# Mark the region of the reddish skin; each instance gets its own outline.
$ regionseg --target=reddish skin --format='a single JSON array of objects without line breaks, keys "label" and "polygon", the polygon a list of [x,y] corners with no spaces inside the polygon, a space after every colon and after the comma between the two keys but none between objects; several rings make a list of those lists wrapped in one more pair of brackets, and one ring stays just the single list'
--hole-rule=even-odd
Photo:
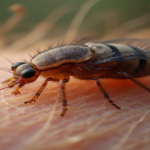
[{"label": "reddish skin", "polygon": [[[1,96],[0,103],[0,125],[1,123],[0,141],[1,149],[40,149],[44,150],[51,149],[84,149],[88,150],[95,149],[101,149],[105,150],[110,149],[126,150],[127,149],[138,150],[142,149],[146,150],[150,145],[149,141],[150,139],[150,132],[149,128],[150,124],[150,113],[148,112],[150,109],[150,93],[128,80],[119,80],[107,79],[101,80],[104,87],[109,93],[112,99],[117,105],[121,107],[121,111],[116,109],[104,99],[104,97],[97,86],[95,81],[83,81],[75,79],[71,79],[69,83],[66,83],[65,89],[69,107],[68,108],[69,110],[64,117],[60,117],[62,109],[62,104],[59,100],[51,121],[49,121],[52,114],[58,92],[60,89],[60,84],[49,82],[44,94],[39,97],[35,103],[27,104],[25,106],[24,102],[31,99],[44,81],[43,79],[38,79],[38,81],[29,84],[24,88],[20,90],[21,94],[15,97],[11,94],[14,89],[5,89],[4,91],[3,102]],[[149,86],[149,81],[150,77],[146,77],[139,80]],[[1,72],[1,80],[6,79],[6,72]],[[19,61],[20,56],[15,56],[11,57]],[[6,60],[3,59],[1,64],[5,64]],[[2,67],[10,67],[9,63]],[[1,88],[7,85],[6,84],[2,84]],[[139,121],[143,116],[143,120]]]}]

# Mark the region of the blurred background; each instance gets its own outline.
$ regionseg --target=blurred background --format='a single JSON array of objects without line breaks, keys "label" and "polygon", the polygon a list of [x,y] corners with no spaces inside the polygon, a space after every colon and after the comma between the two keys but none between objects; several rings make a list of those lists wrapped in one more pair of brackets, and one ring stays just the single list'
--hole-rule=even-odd
[{"label": "blurred background", "polygon": [[[76,39],[89,38],[99,40],[111,39],[123,37],[150,38],[148,33],[149,29],[150,21],[150,0],[127,0],[123,1],[117,0],[75,0],[43,0],[45,1],[37,0],[31,0],[33,1],[25,0],[12,0],[10,1],[1,1],[0,4],[0,50],[9,52],[13,51],[14,52],[31,51],[35,48],[43,47],[43,51],[46,46],[51,44],[56,45],[62,41],[69,42]],[[138,32],[142,32],[142,33],[137,35]]]}]

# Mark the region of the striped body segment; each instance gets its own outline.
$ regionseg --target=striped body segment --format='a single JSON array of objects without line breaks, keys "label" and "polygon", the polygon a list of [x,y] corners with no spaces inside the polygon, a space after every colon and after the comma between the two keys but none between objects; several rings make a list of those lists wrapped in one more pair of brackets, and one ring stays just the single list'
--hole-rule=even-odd
[{"label": "striped body segment", "polygon": [[[95,76],[99,78],[124,78],[120,76],[119,77],[118,72],[124,72],[129,74],[135,77],[139,77],[146,76],[150,74],[150,51],[136,47],[128,45],[121,44],[107,43],[90,42],[85,44],[87,46],[91,48],[91,50],[95,52],[95,54],[93,54],[97,57],[93,57],[93,59],[86,64],[79,66],[73,68],[75,73],[76,72],[80,72],[72,75],[78,78],[83,79],[84,79],[84,75],[86,79],[89,79]],[[78,67],[82,68],[82,70],[79,70]]]}]

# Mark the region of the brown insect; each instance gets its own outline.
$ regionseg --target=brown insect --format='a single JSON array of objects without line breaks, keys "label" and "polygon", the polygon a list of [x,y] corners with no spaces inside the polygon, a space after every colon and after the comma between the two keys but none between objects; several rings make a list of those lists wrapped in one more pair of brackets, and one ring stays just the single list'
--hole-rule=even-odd
[{"label": "brown insect", "polygon": [[[14,85],[18,84],[17,88],[13,92],[14,96],[20,93],[19,90],[21,87],[28,83],[34,82],[40,75],[44,77],[45,81],[41,87],[37,92],[34,97],[30,100],[25,102],[25,104],[36,100],[40,95],[43,90],[46,86],[49,81],[53,81],[56,82],[61,81],[61,89],[63,109],[61,116],[64,116],[67,110],[67,103],[65,91],[65,85],[70,79],[70,75],[81,80],[95,80],[99,88],[102,92],[105,98],[113,105],[118,109],[121,108],[115,104],[109,96],[103,87],[99,79],[104,78],[128,78],[137,84],[145,89],[150,92],[149,88],[141,83],[133,77],[140,77],[145,76],[150,74],[150,51],[147,49],[150,47],[144,48],[139,48],[143,47],[150,42],[149,40],[124,39],[118,39],[120,40],[115,40],[103,42],[88,42],[83,45],[75,44],[63,45],[48,49],[44,51],[39,53],[31,59],[30,63],[21,62],[13,63],[11,69],[13,72],[13,77],[9,79],[8,87],[7,87],[1,89],[10,88],[14,86]],[[143,45],[139,47],[134,45],[141,44]],[[125,44],[118,44],[123,43]]]}]

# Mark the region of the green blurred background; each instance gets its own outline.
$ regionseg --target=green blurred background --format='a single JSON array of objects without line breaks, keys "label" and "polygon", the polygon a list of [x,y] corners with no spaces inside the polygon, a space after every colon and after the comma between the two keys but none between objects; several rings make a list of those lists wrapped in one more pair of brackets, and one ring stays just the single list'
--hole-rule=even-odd
[{"label": "green blurred background", "polygon": [[[22,5],[27,9],[27,13],[24,19],[21,24],[18,28],[17,30],[27,30],[31,27],[35,25],[37,23],[43,20],[44,17],[57,8],[65,4],[70,4],[71,8],[72,6],[72,11],[63,16],[57,23],[64,28],[67,28],[75,15],[79,9],[87,0],[31,0],[6,0],[0,2],[0,21],[3,22],[7,20],[12,14],[7,8],[12,5],[17,3]],[[123,24],[122,23],[135,18],[149,11],[150,9],[150,0],[102,0],[99,2],[90,9],[85,18],[85,19],[95,13],[106,10],[113,10],[117,11],[119,16],[119,21],[118,19],[119,24]],[[102,23],[103,22],[99,22],[90,27],[90,30],[100,30],[104,27],[99,28],[99,26],[103,26]],[[100,18],[95,18],[95,20],[99,19]],[[84,28],[83,26],[80,27]]]}]

